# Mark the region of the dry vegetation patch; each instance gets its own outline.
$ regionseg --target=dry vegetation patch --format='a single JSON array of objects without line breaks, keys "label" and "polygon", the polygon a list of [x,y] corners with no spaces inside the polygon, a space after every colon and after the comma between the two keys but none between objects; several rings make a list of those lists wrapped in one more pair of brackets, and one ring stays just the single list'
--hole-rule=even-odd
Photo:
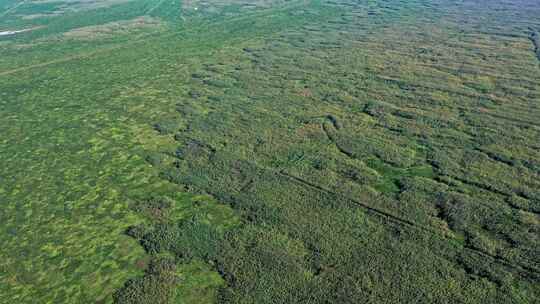
[{"label": "dry vegetation patch", "polygon": [[220,12],[225,8],[229,6],[238,6],[244,9],[262,9],[269,8],[283,4],[288,1],[281,0],[277,1],[269,0],[222,0],[218,1],[200,0],[187,0],[182,3],[183,8],[187,10],[198,10],[206,12]]},{"label": "dry vegetation patch", "polygon": [[135,32],[141,32],[149,30],[157,30],[164,27],[163,23],[159,19],[145,16],[133,19],[121,21],[112,22],[100,25],[83,27],[74,29],[62,34],[66,38],[84,40],[89,40],[109,38],[113,37],[114,35],[134,33]]},{"label": "dry vegetation patch", "polygon": [[59,7],[59,11],[72,11],[87,10],[101,8],[133,1],[134,0],[66,0],[62,1],[54,0],[37,0],[30,2],[33,4],[54,4],[63,3]]},{"label": "dry vegetation patch", "polygon": [[24,20],[29,20],[45,18],[57,17],[65,15],[67,13],[92,10],[111,7],[115,5],[123,4],[134,0],[63,0],[65,1],[57,0],[35,0],[24,3],[30,7],[33,5],[50,5],[54,8],[51,10],[47,10],[26,14],[18,14],[19,17]]}]

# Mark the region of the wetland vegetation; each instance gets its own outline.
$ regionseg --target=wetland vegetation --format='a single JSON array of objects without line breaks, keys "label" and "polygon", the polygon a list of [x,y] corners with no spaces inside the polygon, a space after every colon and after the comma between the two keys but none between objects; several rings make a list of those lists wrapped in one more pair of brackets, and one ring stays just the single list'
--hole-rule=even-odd
[{"label": "wetland vegetation", "polygon": [[0,303],[537,303],[540,298],[540,107],[540,4],[535,1],[365,0],[154,0],[28,1],[0,0],[0,32],[17,32],[0,37],[0,243]]}]

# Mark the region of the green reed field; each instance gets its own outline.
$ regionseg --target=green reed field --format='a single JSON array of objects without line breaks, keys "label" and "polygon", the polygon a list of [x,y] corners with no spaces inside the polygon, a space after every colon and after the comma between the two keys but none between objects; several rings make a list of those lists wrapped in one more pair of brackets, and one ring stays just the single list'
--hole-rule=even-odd
[{"label": "green reed field", "polygon": [[102,0],[0,1],[0,303],[510,303],[540,303],[540,4],[533,0]]}]

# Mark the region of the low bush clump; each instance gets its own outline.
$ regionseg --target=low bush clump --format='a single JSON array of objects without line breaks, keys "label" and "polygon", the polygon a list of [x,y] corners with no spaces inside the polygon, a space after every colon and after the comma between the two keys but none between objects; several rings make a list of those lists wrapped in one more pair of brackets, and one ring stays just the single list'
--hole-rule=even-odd
[{"label": "low bush clump", "polygon": [[156,257],[151,262],[145,274],[141,277],[135,278],[127,281],[122,288],[115,292],[113,296],[115,303],[122,304],[131,304],[148,303],[163,304],[170,303],[170,299],[174,298],[178,278],[175,273],[176,269],[176,265],[174,259],[167,257]]}]

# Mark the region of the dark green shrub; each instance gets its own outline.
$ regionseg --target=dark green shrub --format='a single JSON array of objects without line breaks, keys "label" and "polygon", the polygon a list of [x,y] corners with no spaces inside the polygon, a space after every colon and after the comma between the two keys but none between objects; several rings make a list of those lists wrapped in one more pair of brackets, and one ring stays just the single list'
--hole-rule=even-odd
[{"label": "dark green shrub", "polygon": [[136,202],[132,205],[132,209],[135,211],[155,220],[165,220],[172,205],[171,201],[165,198],[159,198],[152,198],[145,200]]},{"label": "dark green shrub", "polygon": [[141,224],[139,225],[137,225],[129,227],[126,231],[126,233],[127,235],[139,240],[143,238],[148,232],[149,228],[145,225]]},{"label": "dark green shrub", "polygon": [[147,273],[162,276],[174,274],[176,270],[176,264],[174,259],[170,257],[156,257],[150,263],[148,268]]},{"label": "dark green shrub", "polygon": [[218,244],[221,238],[221,234],[213,226],[195,218],[194,218],[175,224],[158,224],[149,232],[142,237],[141,243],[147,252],[151,254],[155,254],[165,252],[172,252],[179,258],[186,262],[194,258],[206,260],[212,260],[217,256]]},{"label": "dark green shrub", "polygon": [[218,253],[218,246],[221,239],[221,234],[211,225],[195,219],[182,222],[178,227],[179,231],[178,242],[173,245],[172,251],[176,253],[178,257],[186,261],[196,258],[207,260],[211,260],[215,259]]},{"label": "dark green shrub", "polygon": [[149,254],[155,254],[169,250],[179,239],[179,231],[175,225],[169,224],[158,224],[148,233],[142,238],[141,243],[142,245]]},{"label": "dark green shrub", "polygon": [[120,304],[137,304],[141,303],[164,304],[169,303],[174,297],[176,287],[178,280],[175,274],[176,268],[173,259],[161,257],[152,260],[149,267],[144,276],[128,280],[121,289],[114,293],[113,298],[115,303]]},{"label": "dark green shrub", "polygon": [[159,122],[153,125],[154,129],[163,135],[173,134],[179,130],[180,126],[179,122],[172,120],[169,120],[165,121]]},{"label": "dark green shrub", "polygon": [[166,155],[162,153],[156,152],[155,152],[146,156],[145,159],[147,162],[153,166],[158,166],[162,164],[166,158]]}]

